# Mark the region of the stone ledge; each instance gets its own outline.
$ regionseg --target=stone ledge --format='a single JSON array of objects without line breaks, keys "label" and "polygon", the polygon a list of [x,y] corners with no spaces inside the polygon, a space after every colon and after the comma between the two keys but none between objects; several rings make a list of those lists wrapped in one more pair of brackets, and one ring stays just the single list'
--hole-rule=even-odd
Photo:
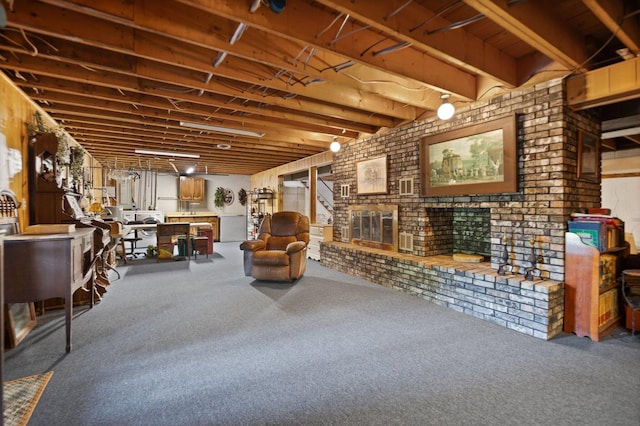
[{"label": "stone ledge", "polygon": [[417,295],[433,303],[471,315],[535,337],[548,340],[561,332],[564,308],[564,283],[551,280],[528,281],[521,275],[499,275],[489,262],[471,263],[454,261],[452,256],[442,255],[423,257],[333,241],[321,243],[321,262],[327,266],[349,274],[359,276],[381,285]]}]

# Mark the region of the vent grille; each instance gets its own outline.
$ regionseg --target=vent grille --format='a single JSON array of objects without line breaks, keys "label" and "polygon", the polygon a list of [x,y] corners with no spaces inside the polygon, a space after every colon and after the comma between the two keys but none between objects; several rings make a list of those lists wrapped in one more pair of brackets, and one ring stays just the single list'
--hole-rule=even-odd
[{"label": "vent grille", "polygon": [[404,232],[400,232],[399,235],[399,249],[403,250],[412,251],[413,251],[413,235],[409,233]]},{"label": "vent grille", "polygon": [[414,194],[413,189],[413,178],[405,178],[399,180],[399,194],[402,195],[412,195]]},{"label": "vent grille", "polygon": [[341,229],[341,238],[342,242],[348,242],[350,241],[349,236],[349,226],[343,226],[339,229]]}]

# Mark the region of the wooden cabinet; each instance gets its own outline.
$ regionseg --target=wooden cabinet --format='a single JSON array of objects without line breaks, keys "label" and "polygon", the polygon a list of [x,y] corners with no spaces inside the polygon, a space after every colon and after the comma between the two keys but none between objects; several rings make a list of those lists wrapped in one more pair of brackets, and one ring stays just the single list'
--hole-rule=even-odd
[{"label": "wooden cabinet", "polygon": [[310,240],[307,252],[308,257],[315,260],[320,260],[321,257],[320,252],[320,243],[333,240],[333,225],[327,225],[311,224],[310,227]]},{"label": "wooden cabinet", "polygon": [[584,243],[576,233],[566,232],[565,259],[565,300],[564,331],[575,334],[582,337],[587,336],[597,342],[620,324],[619,304],[620,290],[617,278],[619,269],[619,258],[625,248],[615,248],[602,253],[596,248]]},{"label": "wooden cabinet", "polygon": [[204,178],[194,177],[188,177],[180,176],[180,201],[204,201],[205,197],[205,182]]},{"label": "wooden cabinet", "polygon": [[58,142],[55,134],[43,134],[35,137],[29,148],[29,197],[30,201],[29,216],[30,225],[61,223],[72,219],[63,213],[63,198],[65,191],[59,187],[56,181],[57,165],[56,158],[58,146]]},{"label": "wooden cabinet", "polygon": [[186,214],[182,215],[180,214],[166,213],[166,223],[186,222],[191,223],[204,222],[212,224],[213,241],[220,242],[220,217],[213,215],[205,215],[201,214],[191,215]]}]

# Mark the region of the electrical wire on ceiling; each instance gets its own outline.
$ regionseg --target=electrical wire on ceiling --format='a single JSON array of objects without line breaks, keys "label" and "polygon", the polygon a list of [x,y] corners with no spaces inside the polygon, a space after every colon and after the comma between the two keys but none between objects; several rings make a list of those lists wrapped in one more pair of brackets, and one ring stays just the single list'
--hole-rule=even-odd
[{"label": "electrical wire on ceiling", "polygon": [[394,16],[406,7],[411,3],[414,1],[412,0],[408,0],[407,2],[400,6],[395,10],[388,15],[383,18],[385,21]]},{"label": "electrical wire on ceiling", "polygon": [[417,92],[422,91],[433,90],[427,87],[411,88],[394,81],[382,80],[363,80],[349,73],[345,73],[346,76],[362,84],[390,84],[398,86],[405,90],[410,91],[415,91]]},{"label": "electrical wire on ceiling", "polygon": [[438,11],[432,16],[418,25],[409,29],[409,33],[410,33],[420,28],[430,22],[434,19],[440,16],[445,13],[449,10],[457,5],[463,1],[461,0],[456,0],[444,7]]},{"label": "electrical wire on ceiling", "polygon": [[432,35],[451,30],[458,29],[483,19],[486,17],[484,14],[479,14],[470,18],[456,22],[446,26],[433,31],[425,31],[425,35]]},{"label": "electrical wire on ceiling", "polygon": [[330,24],[321,31],[315,35],[316,40],[318,38],[319,38],[335,24],[344,14],[345,13],[339,13],[333,20]]},{"label": "electrical wire on ceiling", "polygon": [[351,67],[355,65],[356,65],[356,61],[348,60],[335,65],[330,65],[320,70],[321,73],[328,70],[332,70],[336,72],[337,73],[343,70]]},{"label": "electrical wire on ceiling", "polygon": [[372,56],[377,56],[401,50],[409,47],[413,44],[407,41],[403,41],[395,44],[386,48],[376,51],[372,52]]}]

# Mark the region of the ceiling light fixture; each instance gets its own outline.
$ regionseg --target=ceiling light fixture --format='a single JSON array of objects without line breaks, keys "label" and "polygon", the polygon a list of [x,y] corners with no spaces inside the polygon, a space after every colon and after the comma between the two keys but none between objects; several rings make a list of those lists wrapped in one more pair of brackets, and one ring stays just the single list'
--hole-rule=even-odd
[{"label": "ceiling light fixture", "polygon": [[437,110],[437,115],[440,119],[444,120],[448,120],[452,118],[455,112],[455,106],[449,102],[450,95],[444,93],[441,95],[442,103]]},{"label": "ceiling light fixture", "polygon": [[334,135],[333,141],[330,145],[330,150],[335,153],[339,151],[341,147],[341,144],[338,142],[336,137]]},{"label": "ceiling light fixture", "polygon": [[196,154],[192,154],[180,153],[164,151],[157,151],[149,150],[137,149],[136,148],[135,153],[140,154],[155,155],[159,155],[175,157],[194,158],[200,158],[200,155]]},{"label": "ceiling light fixture", "polygon": [[217,148],[223,150],[227,150],[231,148],[231,146],[230,144],[226,144],[220,143],[222,144],[217,144]]},{"label": "ceiling light fixture", "polygon": [[239,129],[223,127],[187,122],[180,121],[180,126],[185,127],[202,130],[208,130],[206,131],[225,133],[237,135],[247,136],[254,137],[262,137],[266,134],[263,132],[259,132]]},{"label": "ceiling light fixture", "polygon": [[623,48],[616,50],[616,52],[622,59],[627,60],[635,59],[637,57],[636,56],[630,49],[626,48]]},{"label": "ceiling light fixture", "polygon": [[195,169],[194,167],[189,167],[188,169],[187,167],[186,173],[189,174],[193,173]]}]

